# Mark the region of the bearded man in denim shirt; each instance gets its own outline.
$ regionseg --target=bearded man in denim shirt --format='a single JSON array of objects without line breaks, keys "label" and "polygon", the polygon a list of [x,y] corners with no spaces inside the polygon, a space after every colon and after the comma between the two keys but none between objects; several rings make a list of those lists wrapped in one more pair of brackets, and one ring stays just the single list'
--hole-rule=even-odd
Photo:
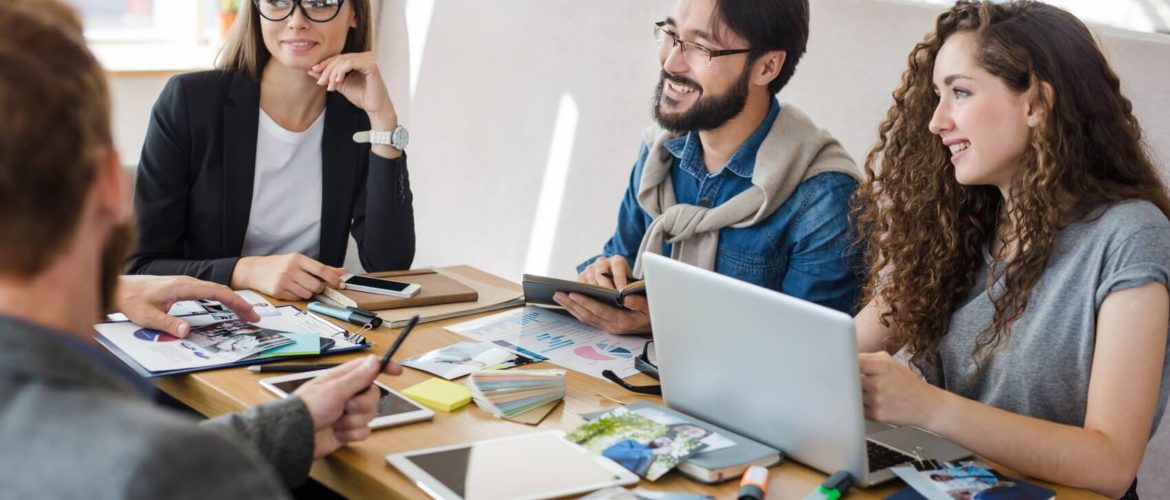
[{"label": "bearded man in denim shirt", "polygon": [[[861,174],[841,145],[791,104],[781,105],[775,96],[792,76],[808,42],[808,0],[763,0],[745,3],[728,0],[680,0],[673,15],[654,25],[662,71],[652,105],[656,124],[646,130],[620,210],[616,232],[600,254],[579,266],[579,281],[619,289],[641,274],[639,255],[650,251],[851,314],[858,298],[862,249],[852,244],[848,203]],[[581,321],[615,334],[651,332],[647,303],[643,296],[627,296],[622,310],[583,296],[558,292],[553,298]]]}]

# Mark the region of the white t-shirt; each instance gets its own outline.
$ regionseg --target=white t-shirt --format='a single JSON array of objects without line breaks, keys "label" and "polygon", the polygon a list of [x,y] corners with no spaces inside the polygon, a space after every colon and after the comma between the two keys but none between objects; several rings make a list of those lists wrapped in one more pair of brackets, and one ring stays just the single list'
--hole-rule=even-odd
[{"label": "white t-shirt", "polygon": [[304,132],[293,132],[283,128],[260,109],[256,153],[255,174],[250,215],[242,252],[242,256],[263,256],[298,252],[315,259],[319,257],[320,223],[322,207],[322,142],[324,123],[324,111]]}]

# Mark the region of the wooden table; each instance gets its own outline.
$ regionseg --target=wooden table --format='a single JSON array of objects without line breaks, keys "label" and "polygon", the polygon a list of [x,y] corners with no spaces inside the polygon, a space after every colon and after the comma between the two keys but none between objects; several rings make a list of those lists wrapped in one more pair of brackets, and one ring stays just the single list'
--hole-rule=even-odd
[{"label": "wooden table", "polygon": [[[537,427],[500,419],[481,410],[473,403],[451,413],[436,410],[434,420],[378,430],[367,440],[344,448],[327,458],[315,462],[311,470],[312,478],[348,498],[428,498],[414,484],[385,461],[385,454],[556,429],[569,432],[584,421],[579,415],[640,400],[661,401],[660,397],[633,394],[612,383],[570,370],[566,376],[567,396]],[[258,380],[276,375],[250,372],[243,368],[233,368],[158,379],[159,388],[204,415],[213,416],[241,410],[249,406],[274,399],[273,395],[262,388]],[[802,498],[824,480],[824,474],[797,463],[786,461],[771,468],[768,497],[774,499]],[[468,339],[445,330],[445,326],[492,314],[499,311],[419,325],[401,347],[394,358],[402,359]],[[734,498],[738,488],[738,480],[711,486],[692,481],[677,474],[668,474],[655,483],[644,481],[639,485],[645,489],[713,495],[717,498]],[[366,335],[377,344],[372,350],[330,356],[321,362],[341,362],[371,353],[381,355],[397,335],[398,329],[381,328]],[[382,382],[397,390],[402,390],[432,376],[407,367],[401,377],[379,376]],[[848,498],[883,498],[904,486],[899,480],[878,487],[850,490]],[[1061,498],[1096,497],[1090,493],[1032,480],[1036,483],[1056,490]],[[637,384],[656,383],[653,379],[641,374],[629,380]],[[484,279],[506,284],[505,280],[472,269]],[[552,363],[542,363],[524,368],[550,368]],[[355,331],[355,326],[334,321],[340,325]],[[291,302],[304,309],[306,303]]]}]

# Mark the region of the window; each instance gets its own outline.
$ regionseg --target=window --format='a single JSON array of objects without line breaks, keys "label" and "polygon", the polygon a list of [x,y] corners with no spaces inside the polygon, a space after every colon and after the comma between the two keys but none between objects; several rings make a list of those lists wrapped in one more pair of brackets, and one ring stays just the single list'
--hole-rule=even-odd
[{"label": "window", "polygon": [[221,5],[230,5],[235,2],[222,0],[66,0],[82,14],[86,37],[92,49],[108,71],[121,72],[183,71],[210,67],[222,37],[216,23]]}]

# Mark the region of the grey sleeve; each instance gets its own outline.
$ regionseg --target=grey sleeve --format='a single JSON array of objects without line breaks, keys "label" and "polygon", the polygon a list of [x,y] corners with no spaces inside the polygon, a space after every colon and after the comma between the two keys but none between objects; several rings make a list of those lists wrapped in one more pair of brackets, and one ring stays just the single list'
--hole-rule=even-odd
[{"label": "grey sleeve", "polygon": [[1106,296],[1113,292],[1141,286],[1155,282],[1170,286],[1170,229],[1164,223],[1141,228],[1120,240],[1103,262],[1101,282],[1095,293],[1096,307],[1100,307]]},{"label": "grey sleeve", "polygon": [[136,460],[137,469],[126,475],[129,480],[123,492],[126,499],[158,499],[187,500],[253,498],[276,499],[289,498],[288,491],[269,465],[248,446],[239,444],[229,437],[197,426],[182,426],[170,430],[155,441],[142,460]]},{"label": "grey sleeve", "polygon": [[234,442],[239,442],[242,437],[262,458],[268,462],[287,487],[292,487],[303,483],[307,477],[311,464],[314,445],[314,433],[311,417],[307,408],[299,397],[292,396],[283,399],[256,405],[240,413],[232,413],[204,421],[199,426],[210,429]]}]

